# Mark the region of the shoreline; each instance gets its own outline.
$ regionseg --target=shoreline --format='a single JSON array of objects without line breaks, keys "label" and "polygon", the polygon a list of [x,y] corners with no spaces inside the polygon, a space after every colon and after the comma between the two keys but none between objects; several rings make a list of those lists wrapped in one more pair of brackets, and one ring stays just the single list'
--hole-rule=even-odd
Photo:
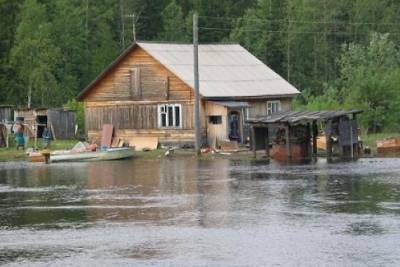
[{"label": "shoreline", "polygon": [[[260,150],[257,152],[257,156],[255,159],[251,150],[245,151],[241,151],[237,151],[217,153],[204,153],[199,156],[198,157],[199,160],[210,160],[218,158],[222,158],[238,160],[271,160],[276,161],[272,158],[266,158],[264,152]],[[178,158],[181,157],[191,157],[196,158],[196,155],[193,149],[177,149],[167,155],[165,154],[169,151],[166,149],[155,149],[157,150],[143,151],[135,151],[133,158],[144,159]],[[4,155],[4,150],[6,149],[1,149],[0,154],[0,163],[9,162],[29,162],[26,152],[21,150],[17,151],[14,149],[10,149],[11,153],[7,156]],[[390,158],[400,158],[400,154],[393,154],[383,155],[374,153],[370,155],[365,155],[353,160],[361,159]],[[341,159],[338,157],[332,157],[333,162],[347,161],[351,161],[351,159]],[[326,155],[317,155],[316,159],[321,158],[326,158]],[[302,161],[293,161],[293,163],[300,162]],[[304,159],[309,161],[313,159],[311,159]]]},{"label": "shoreline", "polygon": [[[400,158],[400,153],[380,154],[376,152],[376,140],[382,139],[400,135],[395,133],[381,133],[379,134],[374,134],[362,136],[364,147],[368,146],[371,150],[371,154],[363,154],[360,158]],[[171,155],[166,155],[167,149],[159,149],[147,151],[135,151],[134,158],[158,158],[169,157],[184,156],[197,157],[195,154],[193,149],[184,149],[180,148],[174,150],[169,153]],[[238,151],[220,151],[220,153],[204,153],[199,156],[199,159],[228,158],[235,159],[254,160],[253,153],[248,147]],[[26,154],[26,150],[18,150],[11,144],[11,148],[0,148],[0,162],[9,162],[13,161],[17,162],[22,161],[28,161],[28,158]],[[50,145],[50,150],[58,150],[71,149],[80,140],[72,139],[67,140],[53,140]],[[257,153],[257,159],[266,159],[263,152],[260,149]],[[38,151],[42,149],[42,143],[40,139],[37,142]],[[26,147],[30,148],[34,147],[33,139]],[[318,154],[317,157],[322,158],[326,156]]]}]

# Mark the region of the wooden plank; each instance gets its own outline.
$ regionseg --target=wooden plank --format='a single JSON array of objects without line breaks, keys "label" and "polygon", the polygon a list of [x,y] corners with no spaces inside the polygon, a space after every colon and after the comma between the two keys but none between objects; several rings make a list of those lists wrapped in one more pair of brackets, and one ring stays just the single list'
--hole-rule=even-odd
[{"label": "wooden plank", "polygon": [[251,140],[253,155],[254,158],[256,158],[256,138],[254,126],[252,126],[251,129]]},{"label": "wooden plank", "polygon": [[112,124],[106,124],[102,126],[104,127],[103,128],[101,138],[101,144],[102,148],[104,146],[108,148],[110,148],[112,143],[113,132],[114,128]]},{"label": "wooden plank", "polygon": [[150,149],[152,150],[157,149],[158,145],[158,138],[156,137],[134,137],[129,139],[129,145],[131,146],[136,148],[134,149],[139,151],[145,149]]},{"label": "wooden plank", "polygon": [[264,131],[265,133],[265,148],[266,156],[269,160],[270,156],[269,141],[269,129],[267,128],[266,127]]}]

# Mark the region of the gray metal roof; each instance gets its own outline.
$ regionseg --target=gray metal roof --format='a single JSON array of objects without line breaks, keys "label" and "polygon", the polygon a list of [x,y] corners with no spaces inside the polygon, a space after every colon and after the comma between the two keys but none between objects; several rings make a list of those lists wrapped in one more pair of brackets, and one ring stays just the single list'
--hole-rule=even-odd
[{"label": "gray metal roof", "polygon": [[276,113],[266,116],[261,116],[256,118],[252,118],[246,121],[252,124],[265,124],[282,123],[294,124],[304,122],[316,121],[333,119],[351,114],[355,114],[362,113],[362,110],[350,110],[346,111],[342,110],[340,111],[289,111]]},{"label": "gray metal roof", "polygon": [[[237,44],[199,44],[199,68],[200,92],[202,96],[211,98],[236,97],[275,96],[286,96],[298,94],[298,90],[241,46]],[[194,89],[193,60],[193,45],[188,44],[155,43],[139,42],[137,44],[182,80]]]}]

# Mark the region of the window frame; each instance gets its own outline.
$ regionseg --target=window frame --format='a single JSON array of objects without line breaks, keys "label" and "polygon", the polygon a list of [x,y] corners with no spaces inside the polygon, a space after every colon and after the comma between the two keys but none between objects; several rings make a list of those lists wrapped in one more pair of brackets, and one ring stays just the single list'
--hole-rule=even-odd
[{"label": "window frame", "polygon": [[208,124],[215,125],[221,125],[223,124],[223,120],[222,115],[209,115],[208,118]]},{"label": "window frame", "polygon": [[[182,116],[182,104],[159,104],[157,108],[157,112],[158,128],[165,129],[182,129],[183,125]],[[176,117],[177,119],[176,112],[176,108],[178,108],[179,112],[179,125],[176,125]],[[170,125],[170,116],[169,111],[171,107],[172,111],[172,126],[168,126]],[[165,125],[167,126],[162,126],[162,115],[165,114]]]},{"label": "window frame", "polygon": [[[267,116],[272,114],[277,113],[281,111],[281,101],[279,100],[269,100],[271,101],[267,101]],[[277,107],[277,108],[274,112],[274,105],[278,106]]]}]

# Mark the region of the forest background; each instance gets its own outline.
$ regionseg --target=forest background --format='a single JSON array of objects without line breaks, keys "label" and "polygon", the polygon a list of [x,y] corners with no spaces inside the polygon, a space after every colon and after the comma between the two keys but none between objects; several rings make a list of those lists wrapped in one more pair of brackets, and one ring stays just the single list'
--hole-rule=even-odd
[{"label": "forest background", "polygon": [[189,0],[0,0],[0,103],[20,106],[45,107],[66,105],[77,109],[80,105],[73,100],[79,92],[136,39],[150,41],[192,42],[192,15],[195,10],[199,15],[199,39],[201,43],[238,42],[303,92],[295,101],[295,108],[303,110],[360,108],[365,112],[360,116],[361,126],[370,132],[400,130],[400,1],[393,0]]}]

